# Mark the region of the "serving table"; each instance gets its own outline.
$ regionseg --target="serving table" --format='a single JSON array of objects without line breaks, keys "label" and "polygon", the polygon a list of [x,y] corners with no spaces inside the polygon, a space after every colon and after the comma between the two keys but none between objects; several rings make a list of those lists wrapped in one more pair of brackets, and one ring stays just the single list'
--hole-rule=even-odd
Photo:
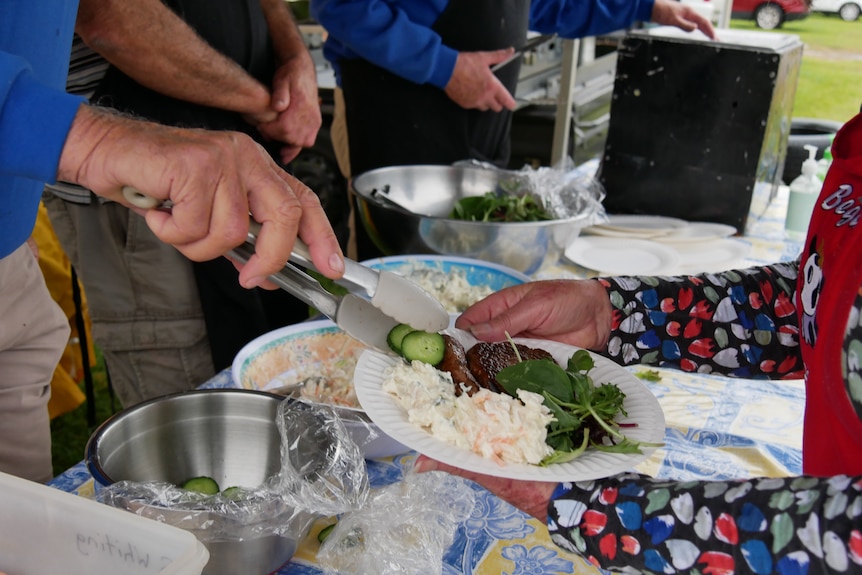
[{"label": "serving table", "polygon": [[[802,380],[767,381],[726,378],[712,375],[694,374],[667,369],[655,369],[659,379],[643,381],[658,399],[666,419],[665,445],[636,467],[638,471],[658,477],[680,479],[728,479],[753,476],[787,476],[801,473],[801,442],[804,396]],[[544,526],[476,485],[476,505],[470,518],[461,524],[443,558],[442,573],[472,575],[584,573],[594,575],[602,572],[583,560],[556,547],[550,540]],[[754,265],[795,259],[800,251],[800,240],[786,237],[783,226],[787,203],[787,188],[780,188],[763,213],[751,215],[744,235],[736,239],[751,244],[747,264]],[[367,462],[372,489],[399,481],[415,460],[416,453]],[[279,571],[279,575],[307,575],[324,573],[316,564],[317,532],[328,522],[322,521],[315,525],[293,559]],[[93,480],[82,461],[51,481],[54,487],[86,497],[93,497]],[[556,265],[544,268],[535,275],[536,279],[589,277],[596,274],[562,260]],[[209,388],[236,387],[228,369],[202,385]],[[636,375],[654,368],[640,367],[627,368]]]}]

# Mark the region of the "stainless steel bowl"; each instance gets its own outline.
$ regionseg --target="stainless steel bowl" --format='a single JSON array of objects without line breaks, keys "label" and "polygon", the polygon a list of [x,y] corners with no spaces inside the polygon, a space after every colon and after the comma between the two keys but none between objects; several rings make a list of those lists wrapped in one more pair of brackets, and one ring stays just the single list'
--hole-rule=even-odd
[{"label": "stainless steel bowl", "polygon": [[[589,216],[575,216],[571,218],[536,222],[473,222],[447,218],[456,202],[461,198],[481,195],[499,188],[504,172],[472,166],[413,165],[381,168],[363,173],[353,180],[352,187],[355,192],[358,211],[362,223],[377,246],[385,255],[434,254],[470,257],[498,263],[529,275],[545,265],[556,263],[566,247],[589,222]],[[385,191],[385,199],[379,192]]]},{"label": "stainless steel bowl", "polygon": [[[233,389],[195,390],[158,398],[120,412],[101,425],[89,439],[86,449],[86,462],[98,489],[122,480],[138,482],[168,482],[179,485],[190,477],[211,476],[223,488],[230,486],[254,488],[279,471],[281,464],[281,441],[276,422],[277,409],[281,399],[268,393]],[[208,548],[211,558],[203,571],[204,575],[236,574],[263,575],[276,571],[294,555],[298,544],[306,535],[311,515],[273,508],[273,515],[261,517],[262,521],[284,521],[296,526],[296,531],[286,535],[259,535],[254,525],[236,524],[215,514],[191,516],[188,512],[161,507],[142,508],[126,501],[125,509],[193,532]],[[217,529],[231,534],[230,539],[213,541],[208,537]]]}]

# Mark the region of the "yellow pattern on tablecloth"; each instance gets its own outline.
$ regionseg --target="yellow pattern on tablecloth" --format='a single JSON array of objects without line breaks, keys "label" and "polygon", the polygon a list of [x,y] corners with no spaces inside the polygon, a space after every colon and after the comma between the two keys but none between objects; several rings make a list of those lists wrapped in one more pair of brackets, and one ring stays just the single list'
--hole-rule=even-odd
[{"label": "yellow pattern on tablecloth", "polygon": [[747,448],[723,447],[719,449],[725,454],[738,460],[740,466],[744,467],[748,472],[748,477],[783,477],[790,476],[795,474],[789,472],[784,466],[769,455],[769,453],[754,447]]},{"label": "yellow pattern on tablecloth", "polygon": [[526,522],[535,528],[534,532],[529,536],[522,538],[499,540],[487,550],[485,556],[473,572],[476,575],[497,575],[514,572],[523,573],[532,572],[529,568],[518,569],[513,565],[513,561],[505,557],[504,549],[518,545],[523,546],[529,553],[539,547],[572,563],[574,570],[567,572],[577,575],[596,575],[603,572],[579,556],[567,552],[557,546],[551,541],[547,529],[537,519],[530,519]]}]

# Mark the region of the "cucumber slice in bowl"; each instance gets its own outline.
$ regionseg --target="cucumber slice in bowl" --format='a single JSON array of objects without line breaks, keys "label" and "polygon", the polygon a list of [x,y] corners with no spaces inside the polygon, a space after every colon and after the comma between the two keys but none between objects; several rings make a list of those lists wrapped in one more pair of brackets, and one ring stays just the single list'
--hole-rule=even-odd
[{"label": "cucumber slice in bowl", "polygon": [[186,490],[201,493],[207,495],[214,495],[220,492],[217,482],[213,478],[206,476],[199,476],[186,480],[181,487]]}]

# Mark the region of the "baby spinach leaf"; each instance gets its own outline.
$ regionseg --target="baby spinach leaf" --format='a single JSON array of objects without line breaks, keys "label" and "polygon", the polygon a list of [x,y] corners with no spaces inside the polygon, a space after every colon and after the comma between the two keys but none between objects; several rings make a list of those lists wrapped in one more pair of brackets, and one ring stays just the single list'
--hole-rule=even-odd
[{"label": "baby spinach leaf", "polygon": [[523,361],[505,368],[496,374],[496,381],[511,395],[517,398],[517,390],[522,389],[542,395],[546,392],[564,402],[570,402],[574,400],[573,390],[566,372],[552,360],[540,359]]},{"label": "baby spinach leaf", "polygon": [[567,371],[576,373],[581,372],[585,373],[592,369],[595,365],[592,356],[585,350],[577,350],[569,359],[567,363]]}]

